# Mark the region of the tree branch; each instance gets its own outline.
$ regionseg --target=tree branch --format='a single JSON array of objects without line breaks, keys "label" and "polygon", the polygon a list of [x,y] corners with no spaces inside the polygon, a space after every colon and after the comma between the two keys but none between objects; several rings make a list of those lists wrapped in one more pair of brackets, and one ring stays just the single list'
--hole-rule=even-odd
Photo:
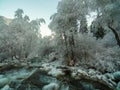
[{"label": "tree branch", "polygon": [[120,38],[116,30],[109,25],[108,26],[112,31],[114,35],[118,45],[119,45],[120,48]]}]

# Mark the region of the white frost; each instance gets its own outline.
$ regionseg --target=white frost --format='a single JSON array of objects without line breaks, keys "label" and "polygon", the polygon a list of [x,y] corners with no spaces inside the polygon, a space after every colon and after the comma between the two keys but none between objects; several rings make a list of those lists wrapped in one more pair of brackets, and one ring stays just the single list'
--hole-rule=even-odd
[{"label": "white frost", "polygon": [[61,69],[52,68],[51,71],[50,71],[47,73],[56,77],[61,75],[65,75],[62,71]]}]

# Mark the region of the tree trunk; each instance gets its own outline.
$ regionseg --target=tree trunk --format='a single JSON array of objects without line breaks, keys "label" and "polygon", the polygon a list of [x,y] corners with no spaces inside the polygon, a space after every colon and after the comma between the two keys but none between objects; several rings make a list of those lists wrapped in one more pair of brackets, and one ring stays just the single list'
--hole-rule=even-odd
[{"label": "tree trunk", "polygon": [[75,65],[75,61],[74,50],[74,40],[73,33],[71,31],[71,35],[72,36],[68,37],[68,45],[69,49],[68,52],[69,50],[68,55],[68,66],[74,66]]},{"label": "tree trunk", "polygon": [[70,66],[74,66],[75,62],[74,51],[73,52],[74,46],[74,40],[73,33],[72,35],[69,42],[71,47],[71,59],[69,63]]},{"label": "tree trunk", "polygon": [[108,26],[112,31],[114,35],[118,45],[119,45],[120,48],[120,38],[116,30],[109,25]]}]

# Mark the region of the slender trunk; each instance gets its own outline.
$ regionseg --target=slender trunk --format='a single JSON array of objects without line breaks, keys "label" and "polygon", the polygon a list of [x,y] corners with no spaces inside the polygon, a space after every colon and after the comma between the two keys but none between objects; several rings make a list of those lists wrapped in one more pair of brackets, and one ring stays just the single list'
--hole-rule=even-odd
[{"label": "slender trunk", "polygon": [[116,30],[109,25],[108,26],[112,31],[114,35],[118,45],[119,45],[120,48],[120,38]]},{"label": "slender trunk", "polygon": [[68,41],[70,48],[70,53],[69,58],[70,60],[69,59],[68,65],[73,66],[74,66],[75,62],[74,52],[73,48],[74,50],[74,41],[73,32],[72,34],[69,38],[69,43]]},{"label": "slender trunk", "polygon": [[66,48],[66,55],[69,51],[67,41],[67,37],[64,32],[64,40]]},{"label": "slender trunk", "polygon": [[72,34],[70,37],[68,36],[64,33],[63,32],[65,46],[66,48],[65,52],[66,52],[64,57],[65,59],[66,65],[70,66],[74,66],[75,62],[74,53],[73,48],[74,50],[74,38]]}]

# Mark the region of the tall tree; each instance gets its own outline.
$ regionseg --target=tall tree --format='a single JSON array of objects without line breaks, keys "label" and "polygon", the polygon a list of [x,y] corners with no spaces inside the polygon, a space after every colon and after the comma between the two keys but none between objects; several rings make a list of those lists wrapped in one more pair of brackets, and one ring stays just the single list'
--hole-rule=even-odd
[{"label": "tall tree", "polygon": [[[38,46],[37,47],[38,43],[38,39],[41,37],[38,37],[38,33],[35,32],[38,32],[40,29],[41,22],[42,23],[44,22],[45,24],[45,20],[43,19],[32,20],[31,22],[29,21],[29,19],[30,21],[29,16],[25,15],[26,16],[21,15],[23,14],[23,10],[22,9],[18,9],[15,13],[15,17],[9,25],[7,30],[4,32],[4,36],[3,37],[5,43],[6,43],[5,47],[6,45],[6,49],[12,58],[13,58],[13,57],[18,59],[27,58],[31,57],[32,58],[31,56],[35,56],[39,53],[37,53],[37,49],[36,49]],[[36,23],[30,23],[33,22],[34,21]],[[33,54],[35,55],[32,55]]]},{"label": "tall tree", "polygon": [[[65,60],[67,63],[67,65],[74,65],[75,63],[76,58],[75,57],[74,53],[75,43],[74,39],[75,35],[79,32],[83,33],[87,31],[86,16],[87,12],[86,1],[84,0],[63,0],[59,2],[58,5],[57,9],[57,13],[56,13],[51,17],[52,21],[49,26],[56,34],[58,39],[58,43],[61,42],[61,46],[60,48],[65,52],[63,56],[64,56]],[[79,22],[81,23],[78,23]],[[78,28],[79,27],[81,28]]]},{"label": "tall tree", "polygon": [[[119,34],[120,30],[119,29],[119,25],[120,19],[119,21],[120,11],[120,1],[118,0],[104,0],[106,1],[102,0],[92,0],[95,1],[95,6],[97,7],[96,11],[100,10],[98,11],[100,12],[96,12],[98,13],[98,17],[96,18],[94,23],[92,25],[96,26],[95,23],[99,23],[99,25],[97,26],[100,33],[98,34],[101,35],[99,34],[103,32],[104,32],[103,35],[105,35],[105,31],[106,27],[110,29],[113,33],[118,44],[119,46],[119,36],[120,38]],[[103,29],[99,30],[99,26],[101,26]]]}]

